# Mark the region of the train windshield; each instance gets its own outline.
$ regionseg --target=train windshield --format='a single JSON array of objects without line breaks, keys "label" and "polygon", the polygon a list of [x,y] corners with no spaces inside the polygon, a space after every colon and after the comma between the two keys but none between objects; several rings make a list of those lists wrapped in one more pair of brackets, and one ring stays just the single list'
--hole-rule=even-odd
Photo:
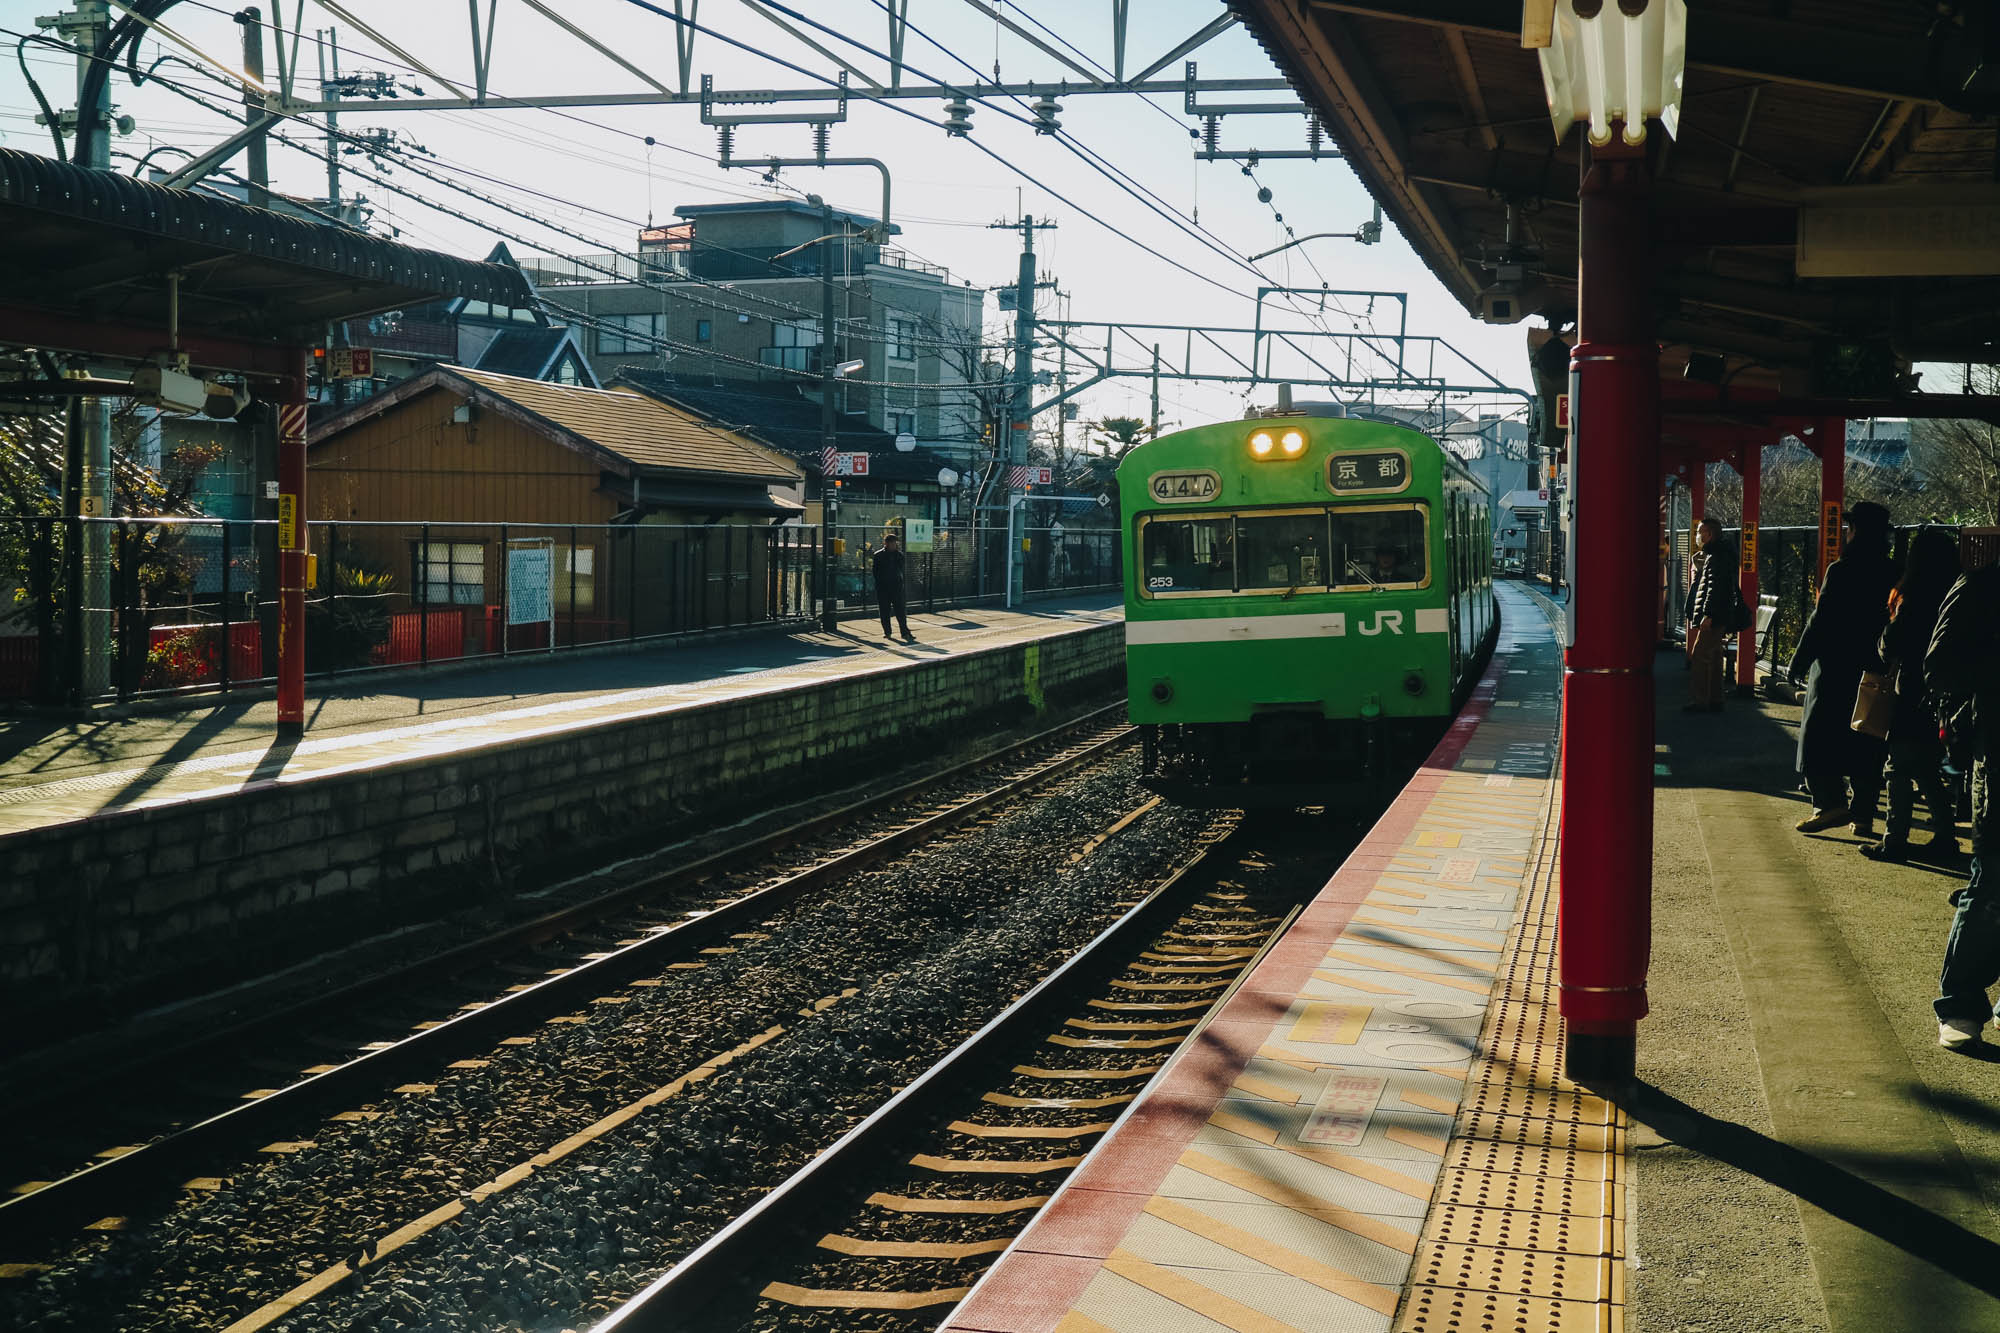
[{"label": "train windshield", "polygon": [[1424,515],[1416,505],[1333,509],[1332,513],[1332,547],[1336,562],[1335,583],[1345,590],[1372,586],[1413,587],[1425,583],[1427,571]]},{"label": "train windshield", "polygon": [[1142,528],[1142,561],[1145,572],[1145,587],[1151,592],[1228,592],[1234,590],[1235,564],[1234,536],[1229,515],[1167,521],[1151,519]]},{"label": "train windshield", "polygon": [[1324,590],[1327,586],[1327,513],[1323,511],[1266,515],[1242,513],[1236,517],[1237,539],[1242,555],[1239,589],[1247,591],[1302,589]]},{"label": "train windshield", "polygon": [[1139,537],[1145,596],[1208,593],[1290,594],[1302,591],[1352,591],[1375,587],[1410,588],[1425,585],[1428,574],[1425,512],[1422,504],[1400,503],[1179,516],[1149,515],[1142,519]]}]

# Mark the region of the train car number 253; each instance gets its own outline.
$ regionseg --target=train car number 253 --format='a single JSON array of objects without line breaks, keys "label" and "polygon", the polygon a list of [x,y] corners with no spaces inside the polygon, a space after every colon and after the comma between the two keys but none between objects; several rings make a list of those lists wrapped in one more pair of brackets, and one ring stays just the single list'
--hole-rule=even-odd
[{"label": "train car number 253", "polygon": [[1189,503],[1213,500],[1220,494],[1220,479],[1217,473],[1204,470],[1164,471],[1153,474],[1147,481],[1150,497],[1157,503]]}]

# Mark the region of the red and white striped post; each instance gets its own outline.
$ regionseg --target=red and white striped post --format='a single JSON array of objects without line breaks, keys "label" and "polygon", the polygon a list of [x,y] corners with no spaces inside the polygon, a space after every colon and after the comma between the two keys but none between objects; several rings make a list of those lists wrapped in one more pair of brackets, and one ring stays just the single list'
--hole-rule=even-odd
[{"label": "red and white striped post", "polygon": [[1646,1014],[1652,861],[1654,608],[1660,425],[1658,359],[1651,295],[1651,175],[1646,146],[1626,146],[1614,127],[1610,145],[1584,148],[1579,221],[1579,338],[1571,358],[1575,385],[1572,478],[1575,553],[1570,642],[1565,650],[1559,944],[1560,1009],[1567,1025],[1565,1068],[1571,1079],[1625,1085],[1634,1076],[1637,1021]]},{"label": "red and white striped post", "polygon": [[277,730],[279,737],[295,738],[304,734],[305,588],[307,571],[306,478],[306,356],[303,350],[295,353],[293,371],[285,383],[285,401],[278,407],[279,429],[277,460],[279,499],[278,550],[279,580]]}]

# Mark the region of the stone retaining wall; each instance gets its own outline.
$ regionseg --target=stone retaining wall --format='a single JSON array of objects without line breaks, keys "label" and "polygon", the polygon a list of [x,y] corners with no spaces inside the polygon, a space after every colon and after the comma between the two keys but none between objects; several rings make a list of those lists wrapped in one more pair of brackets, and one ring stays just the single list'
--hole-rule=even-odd
[{"label": "stone retaining wall", "polygon": [[0,839],[0,995],[43,1005],[168,993],[194,974],[216,979],[269,971],[340,942],[380,932],[562,869],[575,870],[652,826],[662,830],[707,816],[735,818],[793,788],[846,786],[861,766],[962,739],[970,728],[1019,720],[1047,706],[1110,690],[1123,678],[1122,625],[1088,627],[1034,642],[921,661],[767,693],[292,783],[263,782],[226,797],[113,813]]}]

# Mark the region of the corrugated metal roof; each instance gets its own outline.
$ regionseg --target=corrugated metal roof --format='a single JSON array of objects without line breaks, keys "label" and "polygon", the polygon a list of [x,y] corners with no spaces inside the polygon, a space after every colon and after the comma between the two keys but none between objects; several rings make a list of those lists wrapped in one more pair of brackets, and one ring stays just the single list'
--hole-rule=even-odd
[{"label": "corrugated metal roof", "polygon": [[601,390],[562,385],[460,367],[440,367],[443,374],[462,378],[603,450],[644,469],[770,481],[794,481],[797,475],[783,473],[772,457],[730,433],[715,428],[660,401],[629,389]]},{"label": "corrugated metal roof", "polygon": [[199,274],[181,285],[181,328],[257,338],[293,337],[316,332],[326,323],[438,296],[458,296],[520,306],[531,299],[525,280],[516,269],[408,246],[327,223],[317,223],[191,191],[169,188],[16,150],[0,149],[0,277],[0,288],[14,298],[53,309],[137,321],[162,321],[166,314],[166,273],[200,264]]}]

